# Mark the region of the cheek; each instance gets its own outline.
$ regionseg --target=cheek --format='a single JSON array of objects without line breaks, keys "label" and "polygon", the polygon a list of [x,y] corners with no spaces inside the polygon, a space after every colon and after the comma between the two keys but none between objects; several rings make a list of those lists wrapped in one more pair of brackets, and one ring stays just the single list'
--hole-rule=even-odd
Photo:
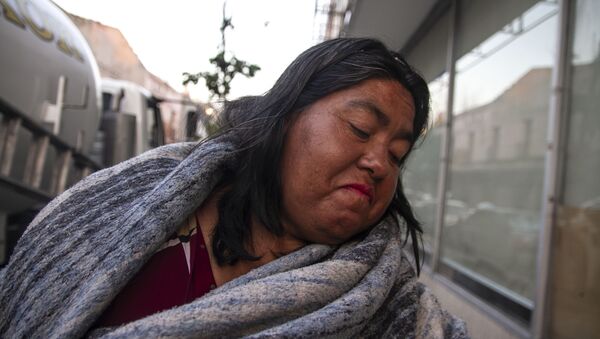
[{"label": "cheek", "polygon": [[388,208],[394,197],[396,191],[397,185],[397,179],[386,182],[381,188],[380,200],[373,212],[373,214],[371,218],[373,223],[380,219]]},{"label": "cheek", "polygon": [[318,140],[315,140],[314,129],[301,123],[295,126],[288,133],[283,151],[281,169],[281,185],[284,207],[284,209],[290,209],[289,213],[293,214],[294,211],[308,208],[307,203],[311,201],[311,196],[316,193],[317,188],[323,185],[321,180],[325,177],[321,167],[319,166],[322,161],[320,154],[318,144]]},{"label": "cheek", "polygon": [[397,184],[399,179],[396,179],[399,177],[397,176],[387,185],[386,186],[386,190],[385,190],[387,202],[388,206],[390,204],[393,198],[397,188]]},{"label": "cheek", "polygon": [[347,166],[347,141],[340,135],[341,131],[333,126],[332,121],[326,116],[317,120],[306,118],[297,122],[288,132],[282,156],[282,184],[284,190],[291,185],[299,191],[308,194],[313,190],[316,195],[319,191],[326,190],[329,186],[333,178]]}]

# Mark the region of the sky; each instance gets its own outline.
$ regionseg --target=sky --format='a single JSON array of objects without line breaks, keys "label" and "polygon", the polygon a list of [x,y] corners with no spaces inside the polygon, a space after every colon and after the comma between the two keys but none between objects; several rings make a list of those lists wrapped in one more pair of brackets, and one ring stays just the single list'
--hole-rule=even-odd
[{"label": "sky", "polygon": [[[222,18],[223,0],[172,0],[168,1],[148,0],[53,0],[62,8],[76,15],[97,21],[119,29],[147,69],[167,82],[177,90],[183,91],[183,72],[193,73],[213,70],[207,59],[216,55],[221,38],[219,29]],[[313,39],[314,0],[227,0],[226,14],[231,17],[235,29],[226,31],[227,48],[238,58],[260,66],[261,70],[251,80],[238,75],[232,83],[231,99],[241,96],[261,94],[268,90],[288,64],[300,53],[315,43]],[[209,96],[203,84],[199,83],[189,88],[192,98],[208,102]]]},{"label": "sky", "polygon": [[[502,30],[497,32],[480,43],[468,53],[459,58],[456,65],[457,73],[455,80],[454,114],[461,114],[466,111],[489,103],[496,99],[534,68],[553,68],[556,52],[556,35],[558,31],[558,23],[557,4],[551,3],[541,3],[529,9],[524,16],[524,27],[530,29],[516,37]],[[447,111],[448,72],[444,73],[429,83],[432,99],[433,121],[440,121],[439,117]],[[539,21],[537,25],[532,24]]]},{"label": "sky", "polygon": [[[553,3],[538,3],[522,15],[524,28],[532,28],[514,37],[510,34],[500,31],[480,43],[478,47],[462,57],[457,62],[457,71],[454,104],[454,113],[459,114],[465,111],[491,102],[501,95],[531,70],[537,68],[553,68],[557,48],[556,44],[558,29],[558,5]],[[483,59],[479,55],[484,52],[494,50],[494,46],[503,46]],[[501,43],[505,41],[509,41],[505,46]],[[533,25],[534,21],[540,24]]]}]

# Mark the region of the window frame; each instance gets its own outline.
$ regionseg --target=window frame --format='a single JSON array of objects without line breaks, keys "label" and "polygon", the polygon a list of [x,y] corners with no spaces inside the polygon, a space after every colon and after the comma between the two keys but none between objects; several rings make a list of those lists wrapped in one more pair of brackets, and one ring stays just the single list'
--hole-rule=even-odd
[{"label": "window frame", "polygon": [[[455,76],[457,29],[458,25],[460,0],[443,1],[445,9],[441,11],[431,11],[435,17],[427,17],[423,26],[433,26],[441,17],[449,12],[450,16],[448,31],[448,46],[446,58],[446,67],[438,76],[448,71],[447,107],[445,121],[442,130],[442,140],[438,178],[436,215],[431,249],[424,249],[423,254],[426,272],[479,308],[516,335],[539,338],[547,336],[549,318],[548,295],[550,271],[552,263],[551,248],[553,232],[556,222],[556,212],[562,192],[566,136],[568,117],[568,93],[569,75],[575,0],[558,0],[558,22],[557,46],[553,64],[545,159],[542,211],[540,217],[540,230],[536,266],[536,291],[533,304],[529,307],[513,296],[470,275],[443,262],[441,255],[441,240],[443,236],[443,225],[446,206],[452,147],[452,136]],[[426,35],[429,30],[425,27],[420,27],[410,41],[418,41]],[[414,44],[407,49],[402,49],[405,54],[414,48]]]}]

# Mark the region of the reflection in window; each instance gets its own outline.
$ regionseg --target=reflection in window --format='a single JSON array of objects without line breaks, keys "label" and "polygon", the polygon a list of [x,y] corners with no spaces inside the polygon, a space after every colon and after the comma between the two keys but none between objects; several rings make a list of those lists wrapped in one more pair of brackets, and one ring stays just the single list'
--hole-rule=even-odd
[{"label": "reflection in window", "polygon": [[[568,111],[568,127],[566,147],[564,186],[564,196],[559,207],[554,244],[551,311],[552,317],[551,334],[552,338],[595,338],[600,332],[600,305],[598,301],[600,296],[600,225],[600,113],[600,26],[597,21],[600,14],[600,2],[596,0],[580,0],[575,2],[573,40],[571,65],[570,104]],[[570,319],[566,323],[560,319]]]},{"label": "reflection in window", "polygon": [[558,4],[542,1],[529,8],[457,60],[456,65],[453,138],[443,237],[442,242],[443,262],[459,270],[473,279],[525,307],[531,309],[535,282],[537,244],[544,172],[545,136],[549,106],[551,74],[555,53]]},{"label": "reflection in window", "polygon": [[448,74],[444,73],[440,77],[429,83],[429,87],[431,95],[431,113],[430,122],[423,142],[417,145],[418,151],[414,152],[409,159],[403,177],[405,190],[418,219],[423,224],[425,249],[429,253],[433,244],[433,239],[437,202],[438,177],[442,137],[442,125],[446,116],[448,88]]}]

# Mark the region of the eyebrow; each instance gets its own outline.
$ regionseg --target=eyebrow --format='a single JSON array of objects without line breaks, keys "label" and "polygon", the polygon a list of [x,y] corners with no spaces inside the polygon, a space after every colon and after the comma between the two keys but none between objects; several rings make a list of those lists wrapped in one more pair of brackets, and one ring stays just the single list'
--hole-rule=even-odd
[{"label": "eyebrow", "polygon": [[[353,100],[348,103],[349,108],[350,107],[363,109],[370,113],[374,115],[380,124],[384,126],[388,126],[390,124],[390,120],[387,114],[386,114],[381,110],[373,103],[369,101],[361,100]],[[403,139],[412,141],[414,136],[412,130],[408,129],[403,129],[396,133],[394,137],[399,139]]]}]

